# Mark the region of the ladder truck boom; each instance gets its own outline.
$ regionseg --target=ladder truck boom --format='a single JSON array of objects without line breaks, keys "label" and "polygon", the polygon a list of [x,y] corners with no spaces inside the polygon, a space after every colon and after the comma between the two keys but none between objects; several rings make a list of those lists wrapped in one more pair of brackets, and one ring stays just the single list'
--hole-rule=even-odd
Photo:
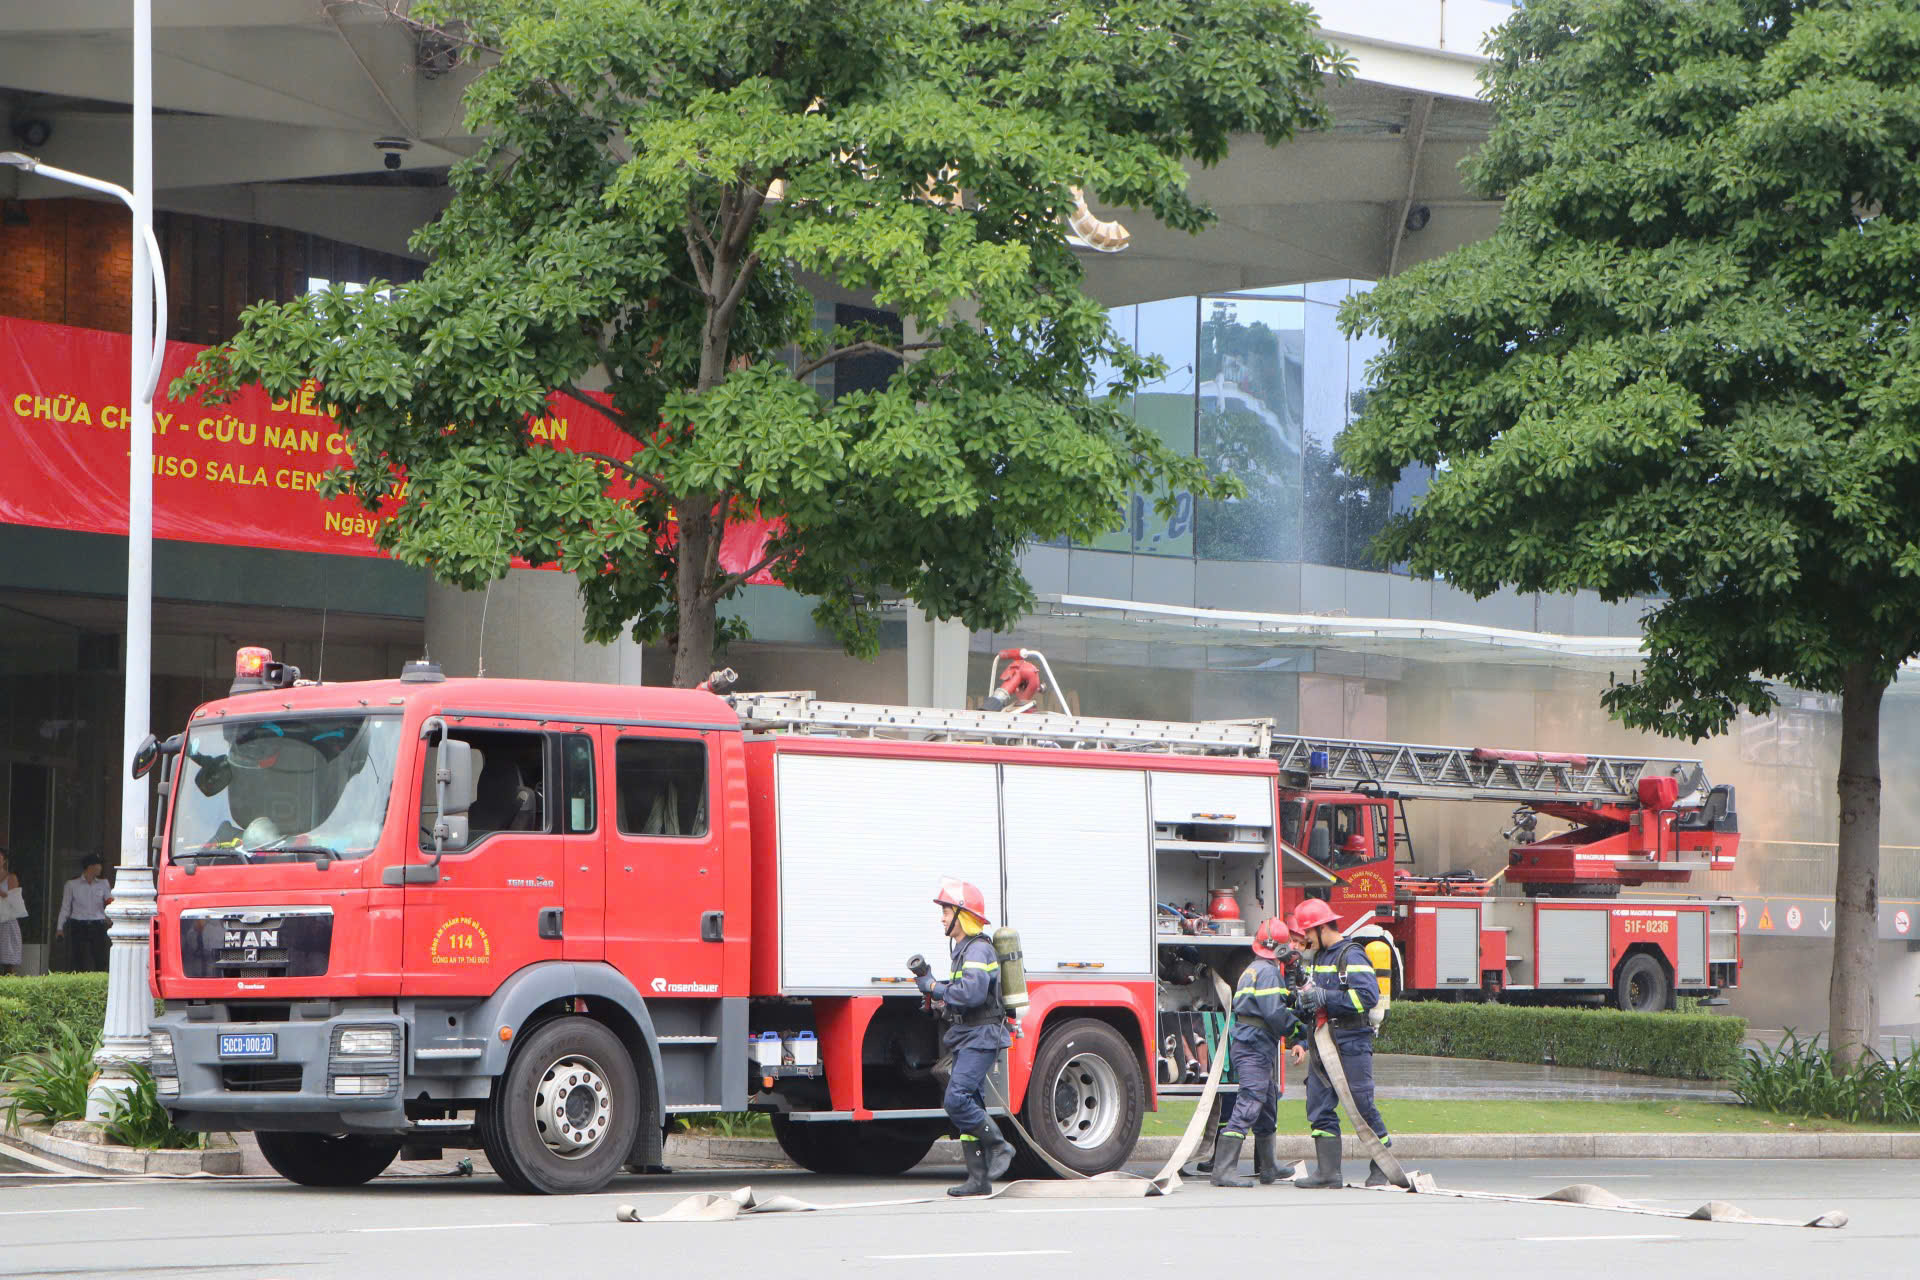
[{"label": "ladder truck boom", "polygon": [[1405,798],[1515,801],[1530,804],[1545,801],[1607,801],[1630,804],[1638,803],[1638,783],[1644,778],[1668,776],[1681,780],[1680,795],[1687,796],[1704,789],[1705,773],[1699,761],[1676,758],[1543,752],[1334,739],[1275,734],[1270,750],[1285,774],[1308,779],[1306,785],[1388,791]]}]

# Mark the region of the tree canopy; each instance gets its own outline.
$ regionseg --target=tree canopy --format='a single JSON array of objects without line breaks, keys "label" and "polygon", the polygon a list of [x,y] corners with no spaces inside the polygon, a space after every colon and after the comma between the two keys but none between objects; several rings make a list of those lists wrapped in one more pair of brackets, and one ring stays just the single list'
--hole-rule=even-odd
[{"label": "tree canopy", "polygon": [[1914,322],[1920,294],[1920,4],[1912,0],[1531,0],[1494,36],[1484,86],[1497,115],[1490,139],[1466,170],[1477,193],[1506,200],[1497,234],[1384,282],[1342,313],[1349,331],[1377,330],[1391,342],[1364,410],[1340,444],[1349,467],[1385,478],[1416,462],[1437,468],[1426,500],[1383,532],[1383,555],[1482,595],[1504,585],[1553,592],[1592,587],[1610,601],[1649,596],[1644,670],[1604,696],[1626,723],[1697,739],[1773,706],[1770,681],[1843,695],[1839,857],[1832,1044],[1848,1057],[1870,1042],[1879,809],[1878,710],[1882,692],[1920,638],[1920,375]]},{"label": "tree canopy", "polygon": [[[515,557],[577,575],[591,639],[669,637],[680,685],[702,679],[712,661],[716,607],[760,567],[820,601],[815,616],[857,654],[876,647],[876,607],[898,596],[976,629],[1007,628],[1031,600],[1017,557],[1031,538],[1092,538],[1113,524],[1131,492],[1230,494],[1235,487],[1134,423],[1125,400],[1162,370],[1121,343],[1089,296],[1064,223],[1079,192],[1195,233],[1212,217],[1189,193],[1186,162],[1216,163],[1240,133],[1274,143],[1322,121],[1321,78],[1346,70],[1303,4],[1258,0],[445,0],[419,14],[484,68],[466,97],[479,152],[454,168],[451,206],[413,241],[430,262],[418,283],[249,309],[238,337],[200,360],[176,390],[219,395],[248,380],[280,391],[313,377],[338,413],[353,453],[331,486],[377,509],[404,477],[406,498],[378,534],[389,554],[470,589],[504,574]],[[624,449],[596,457],[544,448],[528,432],[549,397],[603,376]],[[810,287],[825,283],[900,317],[904,341],[875,326],[816,328]],[[728,523],[758,516],[780,522],[763,564],[724,572],[718,550]],[[883,384],[828,397],[815,388],[817,371],[874,354],[895,357]],[[1096,366],[1112,369],[1110,384],[1089,390]]]}]

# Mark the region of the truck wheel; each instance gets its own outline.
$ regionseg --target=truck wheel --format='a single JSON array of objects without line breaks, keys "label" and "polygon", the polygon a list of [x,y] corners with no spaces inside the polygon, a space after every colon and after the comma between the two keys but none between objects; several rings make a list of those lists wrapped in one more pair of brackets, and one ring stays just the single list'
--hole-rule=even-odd
[{"label": "truck wheel", "polygon": [[[1145,1102],[1145,1086],[1138,1058],[1127,1041],[1107,1024],[1090,1019],[1075,1019],[1046,1032],[1036,1056],[1021,1120],[1045,1155],[1078,1173],[1089,1175],[1118,1168],[1128,1159],[1139,1138]],[[1021,1160],[1022,1168],[1031,1168],[1031,1161]]]},{"label": "truck wheel", "polygon": [[786,1115],[772,1116],[774,1138],[788,1158],[803,1168],[819,1174],[885,1177],[902,1174],[918,1165],[930,1151],[938,1135],[931,1127],[880,1121],[858,1123],[842,1121],[796,1122]]},{"label": "truck wheel", "polygon": [[543,1023],[516,1047],[490,1101],[476,1113],[478,1136],[493,1168],[512,1189],[526,1194],[566,1194],[596,1192],[607,1184],[632,1153],[645,1103],[640,1094],[637,1076],[624,1044],[609,1028],[588,1018],[572,1016]]},{"label": "truck wheel", "polygon": [[1640,953],[1629,957],[1623,962],[1618,973],[1614,997],[1618,1009],[1629,1012],[1659,1012],[1667,1009],[1670,995],[1669,986],[1664,969],[1651,955]]},{"label": "truck wheel", "polygon": [[335,1188],[357,1186],[375,1178],[391,1164],[402,1146],[401,1139],[361,1135],[334,1136],[308,1133],[260,1132],[255,1135],[262,1155],[275,1171],[290,1181],[306,1186]]}]

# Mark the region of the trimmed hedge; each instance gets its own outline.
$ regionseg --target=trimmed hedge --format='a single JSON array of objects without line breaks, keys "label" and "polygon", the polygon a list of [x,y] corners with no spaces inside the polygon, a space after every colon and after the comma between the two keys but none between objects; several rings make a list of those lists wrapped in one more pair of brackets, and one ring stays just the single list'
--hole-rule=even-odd
[{"label": "trimmed hedge", "polygon": [[18,1052],[44,1050],[58,1043],[58,1028],[66,1024],[84,1036],[97,1033],[104,1023],[109,976],[104,973],[62,973],[31,977],[0,976],[0,1061]]},{"label": "trimmed hedge", "polygon": [[1678,1078],[1725,1079],[1737,1073],[1747,1026],[1745,1018],[1683,1013],[1628,1013],[1607,1009],[1464,1004],[1396,1000],[1386,1018],[1377,1044],[1377,1052],[1560,1065]]}]

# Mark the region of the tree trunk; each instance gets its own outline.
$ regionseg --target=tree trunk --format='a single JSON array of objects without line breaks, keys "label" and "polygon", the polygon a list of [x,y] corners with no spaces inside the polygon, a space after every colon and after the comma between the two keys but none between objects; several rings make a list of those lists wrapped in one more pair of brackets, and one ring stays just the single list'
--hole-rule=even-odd
[{"label": "tree trunk", "polygon": [[1875,977],[1881,797],[1879,746],[1880,708],[1885,685],[1866,664],[1848,667],[1843,686],[1841,751],[1838,776],[1839,822],[1835,891],[1836,915],[1830,994],[1829,1043],[1838,1065],[1851,1068],[1878,1039]]},{"label": "tree trunk", "polygon": [[721,531],[714,516],[706,512],[694,516],[688,507],[681,507],[677,524],[677,561],[675,567],[677,629],[674,650],[673,686],[690,689],[706,679],[713,669],[717,605],[707,589],[710,576],[708,566]]}]

